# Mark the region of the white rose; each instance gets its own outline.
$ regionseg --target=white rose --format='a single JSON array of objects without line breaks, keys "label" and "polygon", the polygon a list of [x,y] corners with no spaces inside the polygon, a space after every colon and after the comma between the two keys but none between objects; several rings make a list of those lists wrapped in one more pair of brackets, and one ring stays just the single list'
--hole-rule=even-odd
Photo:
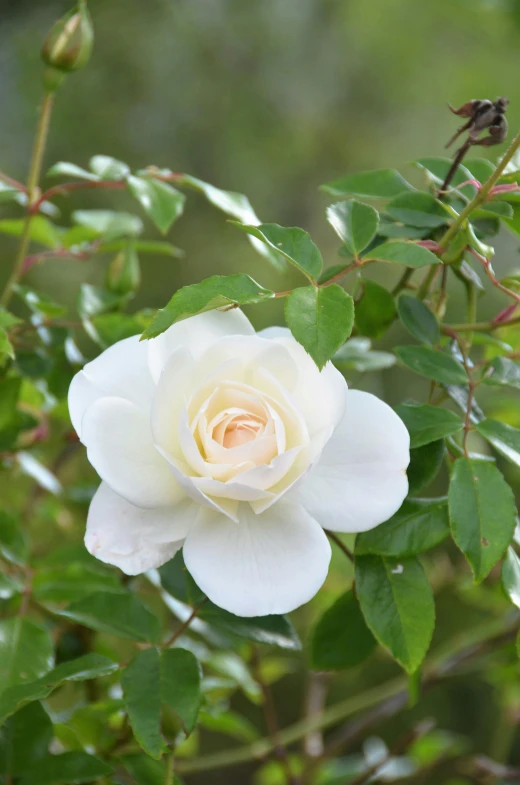
[{"label": "white rose", "polygon": [[320,373],[312,360],[285,328],[271,328],[257,334],[240,310],[206,313],[178,322],[153,341],[140,342],[136,335],[110,347],[74,377],[69,392],[70,415],[90,461],[103,481],[90,506],[85,542],[89,551],[100,560],[119,566],[126,574],[138,574],[167,562],[182,546],[187,567],[202,590],[216,604],[239,616],[287,613],[309,600],[325,582],[331,549],[324,528],[339,532],[365,532],[389,518],[401,505],[408,490],[409,436],[404,424],[391,408],[370,393],[348,390],[344,378],[330,362]]}]

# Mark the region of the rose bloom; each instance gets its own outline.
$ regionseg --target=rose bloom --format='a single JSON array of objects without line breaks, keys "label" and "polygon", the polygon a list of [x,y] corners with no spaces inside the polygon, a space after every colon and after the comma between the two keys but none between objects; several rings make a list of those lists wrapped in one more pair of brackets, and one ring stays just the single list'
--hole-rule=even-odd
[{"label": "rose bloom", "polygon": [[311,599],[326,579],[331,551],[325,528],[339,533],[371,530],[398,510],[408,491],[409,436],[405,425],[389,406],[368,392],[348,391],[345,379],[330,361],[321,372],[287,329],[275,327],[256,333],[242,311],[236,310],[207,312],[176,323],[156,339],[140,342],[137,335],[112,345],[73,378],[68,396],[72,422],[102,482],[89,507],[85,543],[91,554],[133,576],[168,562],[182,546],[187,568],[204,593],[217,605],[241,617],[287,613]]}]

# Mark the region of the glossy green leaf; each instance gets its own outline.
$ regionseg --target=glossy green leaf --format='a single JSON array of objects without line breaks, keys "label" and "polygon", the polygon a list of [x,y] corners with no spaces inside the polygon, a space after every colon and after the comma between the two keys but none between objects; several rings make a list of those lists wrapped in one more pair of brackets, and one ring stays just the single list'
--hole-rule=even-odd
[{"label": "glossy green leaf", "polygon": [[520,467],[520,429],[514,427],[502,422],[490,419],[486,419],[476,424],[477,431],[488,441],[494,446],[497,451],[513,463]]},{"label": "glossy green leaf", "polygon": [[356,337],[348,340],[333,357],[334,364],[338,365],[341,369],[346,371],[350,369],[360,372],[374,371],[381,370],[391,367],[395,364],[396,360],[395,356],[389,352],[371,351],[371,342],[368,338],[362,337]]},{"label": "glossy green leaf", "polygon": [[[452,159],[445,157],[425,157],[414,161],[415,166],[425,171],[430,179],[436,186],[441,186],[453,163]],[[468,169],[460,163],[449,186],[453,188],[472,179],[472,175]],[[469,199],[473,198],[476,193],[476,186],[469,184],[458,190],[462,195]]]},{"label": "glossy green leaf", "polygon": [[520,559],[512,547],[508,547],[502,566],[501,575],[501,582],[505,593],[516,607],[520,609]]},{"label": "glossy green leaf", "polygon": [[0,555],[7,561],[19,565],[25,565],[27,558],[27,544],[25,532],[15,518],[0,510]]},{"label": "glossy green leaf", "polygon": [[50,567],[40,567],[34,576],[32,586],[34,598],[41,603],[61,603],[79,600],[97,591],[121,592],[121,585],[115,573],[100,569],[95,565],[77,561]]},{"label": "glossy green leaf", "polygon": [[313,631],[310,644],[310,663],[312,668],[316,670],[338,670],[356,666],[365,660],[372,652],[377,644],[365,621],[354,592],[351,590],[340,596],[322,615]]},{"label": "glossy green leaf", "polygon": [[135,316],[118,312],[101,314],[92,318],[89,322],[85,322],[84,326],[90,337],[103,348],[107,348],[124,339],[132,336],[141,334],[144,326],[140,322]]},{"label": "glossy green leaf", "polygon": [[513,387],[511,388],[520,389],[520,363],[505,357],[495,357],[488,367],[488,371],[484,379],[485,383],[491,385]]},{"label": "glossy green leaf", "polygon": [[53,737],[53,727],[49,716],[40,703],[36,702],[27,706],[11,717],[0,728],[0,776],[5,775],[12,778],[28,767],[47,756],[49,745]]},{"label": "glossy green leaf", "polygon": [[379,217],[375,209],[356,200],[352,199],[331,205],[327,209],[327,219],[343,242],[349,253],[356,256],[367,247],[377,232]]},{"label": "glossy green leaf", "polygon": [[450,533],[447,501],[446,497],[432,499],[407,499],[402,506],[390,519],[371,530],[357,535],[355,549],[356,556],[370,554],[398,558],[416,555],[426,551],[436,546],[448,537]]},{"label": "glossy green leaf", "polygon": [[381,170],[365,171],[345,176],[321,186],[322,190],[334,196],[350,196],[384,198],[391,198],[407,190],[412,190],[412,186],[395,170],[383,169]]},{"label": "glossy green leaf", "polygon": [[383,243],[369,250],[363,258],[369,258],[375,260],[401,264],[408,267],[417,268],[440,263],[439,258],[429,250],[413,242],[400,241],[396,240]]},{"label": "glossy green leaf", "polygon": [[47,177],[70,177],[78,179],[82,179],[92,181],[99,181],[100,178],[94,173],[86,170],[73,163],[65,162],[56,162],[47,172]]},{"label": "glossy green leaf", "polygon": [[420,299],[406,295],[401,295],[398,300],[397,307],[400,320],[413,337],[422,343],[426,343],[432,345],[438,344],[440,340],[440,327],[437,318],[427,306]]},{"label": "glossy green leaf", "polygon": [[405,403],[394,408],[404,422],[410,434],[411,447],[416,448],[458,432],[464,426],[461,418],[456,414],[448,410],[425,404]]},{"label": "glossy green leaf", "polygon": [[150,648],[138,653],[123,672],[121,683],[128,717],[136,740],[146,753],[154,758],[160,758],[166,747],[161,731],[161,710],[160,655],[156,648]]},{"label": "glossy green leaf", "polygon": [[136,237],[143,231],[143,223],[139,217],[131,213],[108,210],[95,209],[87,210],[84,209],[73,212],[72,217],[73,221],[80,226],[91,230],[94,236],[102,236],[106,242],[117,239],[121,237]]},{"label": "glossy green leaf", "polygon": [[0,364],[3,357],[7,356],[14,360],[15,355],[14,348],[9,338],[7,333],[4,328],[0,327]]},{"label": "glossy green leaf", "polygon": [[385,208],[386,213],[396,220],[413,227],[424,228],[436,228],[446,224],[450,216],[441,202],[434,198],[431,194],[425,192],[418,191],[414,192],[406,192],[398,195],[388,202]]},{"label": "glossy green leaf", "polygon": [[21,684],[38,678],[52,668],[54,659],[54,649],[52,639],[49,632],[40,625],[25,617],[14,617],[0,621],[0,694],[9,687]]},{"label": "glossy green leaf", "polygon": [[513,536],[516,522],[516,510],[513,493],[500,472],[492,462],[461,457],[455,463],[450,481],[449,494],[450,523],[454,540],[467,559],[473,571],[476,582],[481,582],[489,573],[498,560],[502,557]]},{"label": "glossy green leaf", "polygon": [[273,297],[273,292],[261,286],[249,276],[244,274],[237,274],[228,276],[213,276],[197,284],[189,285],[178,290],[164,308],[160,310],[152,322],[143,333],[143,338],[154,338],[176,322],[197,314],[216,309],[262,302]]},{"label": "glossy green leaf", "polygon": [[465,385],[468,381],[466,372],[462,365],[453,357],[439,350],[422,346],[402,346],[395,349],[396,354],[401,362],[412,371],[428,378],[444,384]]},{"label": "glossy green leaf", "polygon": [[467,170],[471,173],[471,175],[481,183],[484,183],[493,173],[496,168],[492,162],[484,158],[476,158],[472,159],[466,159],[464,165]]},{"label": "glossy green leaf", "polygon": [[36,781],[40,785],[62,785],[66,783],[70,785],[79,785],[96,781],[112,772],[112,767],[100,759],[80,751],[72,751],[57,755],[51,755],[39,761],[32,767],[26,769],[21,777],[19,785],[35,785]]},{"label": "glossy green leaf", "polygon": [[104,155],[96,155],[90,159],[89,166],[94,175],[101,180],[122,180],[130,174],[130,169],[128,165],[112,157]]},{"label": "glossy green leaf", "polygon": [[291,228],[282,227],[277,224],[246,225],[234,222],[236,226],[264,243],[272,249],[280,254],[295,266],[312,281],[316,281],[322,270],[323,263],[320,252],[306,231],[297,227]]},{"label": "glossy green leaf", "polygon": [[9,716],[13,714],[27,704],[37,700],[42,700],[49,696],[53,690],[68,681],[83,681],[109,675],[118,669],[118,664],[101,655],[90,653],[76,659],[63,663],[36,680],[8,687],[0,696],[0,724]]},{"label": "glossy green leaf", "polygon": [[45,295],[33,289],[23,285],[19,284],[15,286],[15,292],[29,308],[34,314],[40,314],[46,317],[55,318],[62,316],[67,312],[66,306],[56,303]]},{"label": "glossy green leaf", "polygon": [[199,665],[194,655],[190,652],[181,648],[170,648],[163,651],[161,655],[161,689],[163,702],[175,711],[182,721],[187,733],[189,733],[194,729],[201,703],[201,678]]},{"label": "glossy green leaf", "polygon": [[388,328],[393,322],[396,315],[396,308],[393,296],[387,289],[370,280],[365,280],[363,284],[363,295],[360,301],[355,306],[355,324],[361,334],[373,338],[377,338],[384,334]]},{"label": "glossy green leaf", "polygon": [[321,288],[310,286],[294,290],[285,302],[285,317],[292,334],[310,355],[320,370],[330,360],[350,335],[354,320],[354,304],[352,298],[337,283]]},{"label": "glossy green leaf", "polygon": [[410,462],[407,471],[409,486],[409,495],[414,496],[429,486],[437,475],[443,463],[445,452],[444,439],[432,442],[421,447],[410,450]]},{"label": "glossy green leaf", "polygon": [[149,178],[136,177],[132,175],[127,180],[129,189],[133,195],[140,203],[146,213],[151,219],[159,230],[164,234],[168,232],[175,220],[179,218],[184,208],[185,196],[166,182]]},{"label": "glossy green leaf", "polygon": [[415,672],[423,660],[430,644],[435,622],[435,611],[432,591],[420,562],[415,557],[397,560],[371,555],[356,557],[356,589],[365,619],[374,636],[409,673]]},{"label": "glossy green leaf", "polygon": [[158,641],[161,631],[159,621],[141,601],[136,595],[128,593],[119,594],[103,591],[99,591],[70,604],[65,610],[54,611],[60,615],[84,625],[92,629],[135,640],[154,642]]},{"label": "glossy green leaf", "polygon": [[77,301],[77,309],[80,316],[84,319],[89,319],[95,316],[115,309],[121,306],[125,301],[125,297],[120,294],[108,291],[90,284],[82,283]]}]

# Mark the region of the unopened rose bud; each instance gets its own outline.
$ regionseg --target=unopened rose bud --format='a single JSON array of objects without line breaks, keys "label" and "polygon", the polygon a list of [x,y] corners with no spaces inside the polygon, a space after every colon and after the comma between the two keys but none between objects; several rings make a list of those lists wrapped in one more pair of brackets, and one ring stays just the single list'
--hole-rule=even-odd
[{"label": "unopened rose bud", "polygon": [[132,243],[128,243],[126,247],[116,255],[114,259],[110,263],[107,274],[107,288],[111,291],[115,293],[124,295],[133,293],[139,288],[141,275],[139,259],[136,251]]},{"label": "unopened rose bud", "polygon": [[42,57],[45,63],[54,71],[65,74],[75,71],[83,67],[89,59],[92,51],[94,36],[91,18],[84,0],[80,0],[76,10],[70,12],[56,23],[47,37],[42,49]]}]

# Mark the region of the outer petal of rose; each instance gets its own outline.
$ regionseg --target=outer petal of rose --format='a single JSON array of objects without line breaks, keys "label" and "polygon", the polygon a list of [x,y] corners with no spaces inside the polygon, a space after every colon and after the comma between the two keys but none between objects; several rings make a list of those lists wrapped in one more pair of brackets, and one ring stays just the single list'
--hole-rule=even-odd
[{"label": "outer petal of rose", "polygon": [[83,418],[83,441],[87,448],[88,459],[103,480],[118,494],[137,506],[151,508],[173,505],[185,498],[185,494],[170,472],[168,464],[153,445],[148,415],[135,405],[121,398],[100,398],[88,408]]},{"label": "outer petal of rose", "polygon": [[323,584],[327,574],[331,552],[327,537],[319,525],[301,506],[282,502],[263,515],[255,515],[247,504],[240,505],[238,525],[208,509],[202,509],[184,544],[184,557],[188,569],[201,589],[215,604],[239,616],[249,617],[290,612],[312,598]]},{"label": "outer petal of rose", "polygon": [[246,335],[253,335],[255,331],[246,316],[238,308],[227,311],[209,311],[178,322],[156,338],[148,340],[148,362],[153,378],[157,381],[171,354],[178,348],[183,346],[189,350],[195,359],[199,358],[209,347],[222,337],[235,334]]},{"label": "outer petal of rose", "polygon": [[154,383],[148,368],[147,348],[144,342],[140,342],[137,335],[118,342],[106,350],[92,362],[87,363],[81,371],[75,375],[70,386],[68,398],[69,410],[73,426],[81,439],[81,422],[86,409],[100,397],[111,396],[121,397],[148,411],[154,394]]},{"label": "outer petal of rose", "polygon": [[102,483],[94,496],[89,509],[85,539],[85,545],[91,554],[102,561],[116,566],[129,575],[135,575],[160,566],[170,559],[182,545],[185,537],[198,512],[197,506],[190,502],[183,502],[174,507],[150,510],[136,507],[112,491],[106,483]]},{"label": "outer petal of rose", "polygon": [[359,532],[371,529],[388,519],[398,510],[407,495],[408,487],[406,471],[409,461],[409,434],[403,422],[389,406],[372,394],[349,390],[346,415],[324,448],[321,458],[305,479],[286,495],[286,499],[303,505],[325,528],[342,532]]}]

